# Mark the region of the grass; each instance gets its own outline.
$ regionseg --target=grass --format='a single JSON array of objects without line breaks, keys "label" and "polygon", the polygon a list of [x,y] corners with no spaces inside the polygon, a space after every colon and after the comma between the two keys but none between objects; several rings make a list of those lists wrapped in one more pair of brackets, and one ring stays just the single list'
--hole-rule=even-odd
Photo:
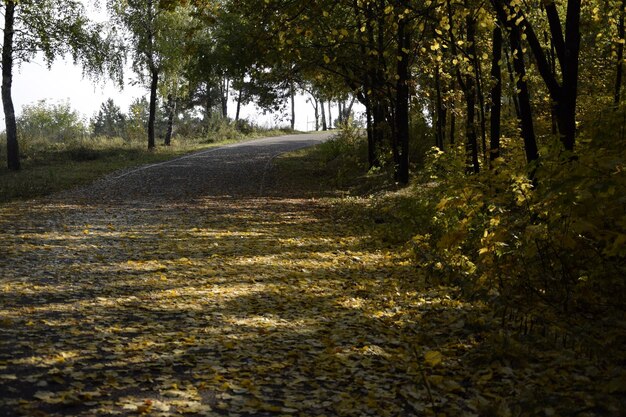
[{"label": "grass", "polygon": [[[85,185],[115,171],[163,161],[212,147],[263,136],[276,136],[294,132],[278,129],[266,131],[255,131],[246,135],[232,129],[230,134],[220,129],[212,138],[174,139],[171,146],[157,146],[152,152],[147,149],[145,141],[126,141],[120,138],[90,138],[78,139],[61,143],[41,139],[35,140],[21,140],[20,149],[22,169],[17,172],[8,170],[4,164],[0,170],[0,204],[12,201],[42,197],[57,192]],[[6,159],[6,151],[4,145],[0,149],[0,157],[3,164]]]},{"label": "grass", "polygon": [[364,136],[357,131],[343,130],[330,140],[319,145],[302,149],[282,155],[275,160],[275,174],[277,186],[277,192],[283,193],[287,191],[299,194],[335,197],[356,196],[365,195],[396,187],[390,179],[393,177],[388,168],[368,172],[367,151],[367,144]]}]

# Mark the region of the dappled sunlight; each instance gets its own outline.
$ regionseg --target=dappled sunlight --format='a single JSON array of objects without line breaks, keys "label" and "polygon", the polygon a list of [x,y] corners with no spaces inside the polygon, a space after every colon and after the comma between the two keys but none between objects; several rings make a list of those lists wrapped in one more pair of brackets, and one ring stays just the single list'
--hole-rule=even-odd
[{"label": "dappled sunlight", "polygon": [[[257,415],[286,414],[364,415],[365,410],[381,410],[381,415],[413,414],[415,398],[426,398],[426,388],[416,381],[414,350],[410,347],[422,331],[440,322],[428,312],[445,312],[446,321],[469,310],[468,306],[443,299],[446,288],[418,294],[408,283],[413,272],[405,256],[372,244],[372,238],[354,225],[330,220],[323,201],[288,199],[206,199],[185,204],[133,205],[32,205],[18,212],[13,204],[0,208],[0,222],[11,222],[11,227],[0,232],[2,251],[7,255],[0,259],[0,328],[4,341],[0,348],[0,384],[13,387],[6,400],[24,414],[55,412],[88,415],[150,411],[158,414]],[[459,352],[473,347],[460,326],[458,334],[436,335],[437,342],[419,345]]]}]

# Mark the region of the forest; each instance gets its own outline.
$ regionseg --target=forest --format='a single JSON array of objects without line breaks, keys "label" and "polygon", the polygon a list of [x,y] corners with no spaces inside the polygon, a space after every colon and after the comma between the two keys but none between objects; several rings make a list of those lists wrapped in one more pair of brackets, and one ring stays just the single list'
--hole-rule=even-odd
[{"label": "forest", "polygon": [[[121,146],[138,140],[148,153],[169,145],[175,149],[191,137],[205,139],[221,129],[223,136],[251,134],[255,127],[239,116],[239,106],[251,102],[268,111],[286,111],[294,128],[296,94],[306,95],[315,110],[317,130],[338,126],[336,136],[315,149],[278,158],[289,197],[306,191],[315,177],[333,196],[327,210],[364,231],[388,258],[346,255],[345,262],[364,262],[362,284],[357,273],[341,288],[365,287],[373,297],[388,290],[386,281],[375,281],[376,268],[404,276],[376,318],[399,333],[402,343],[430,346],[406,348],[419,364],[412,368],[419,393],[402,394],[408,405],[397,409],[372,399],[372,415],[536,415],[617,416],[624,411],[626,320],[626,112],[624,86],[626,0],[335,0],[103,0],[111,21],[91,23],[80,0],[5,1],[2,61],[2,96],[6,125],[6,142],[0,150],[7,163],[3,177],[16,181],[30,169],[29,152],[21,156],[22,139],[50,136],[28,122],[52,114],[71,114],[71,109],[34,104],[17,119],[11,98],[11,83],[19,64],[42,54],[48,62],[69,55],[94,79],[111,78],[123,83],[122,67],[126,61],[149,93],[125,114],[110,100],[91,121],[65,136],[45,139],[59,144],[81,135],[82,153],[93,143],[110,142]],[[462,347],[433,343],[442,333],[462,330],[465,344],[490,346],[480,360],[490,371],[456,379],[441,369]],[[554,386],[566,393],[506,401],[507,374],[534,361],[537,386]],[[433,336],[416,336],[412,321],[420,306],[435,303],[444,307],[425,327]],[[296,412],[296,404],[277,408],[273,402],[259,412],[280,415],[324,415],[321,410]],[[500,384],[490,395],[467,398],[471,382],[486,387]],[[481,319],[460,318],[445,307],[458,302]],[[371,415],[340,404],[328,415]],[[237,117],[228,119],[229,96],[235,98]],[[154,402],[137,405],[139,415],[154,411]],[[427,290],[439,297],[437,303],[422,295]],[[336,117],[330,114],[330,102],[338,106]],[[360,117],[354,110],[357,102],[365,110]],[[307,264],[294,273],[314,268]],[[232,220],[218,207],[219,216]],[[320,158],[311,166],[306,158]]]}]

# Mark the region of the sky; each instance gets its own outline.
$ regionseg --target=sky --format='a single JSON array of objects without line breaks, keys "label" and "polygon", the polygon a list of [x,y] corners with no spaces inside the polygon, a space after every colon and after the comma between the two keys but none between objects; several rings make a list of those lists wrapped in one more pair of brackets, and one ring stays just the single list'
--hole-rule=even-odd
[{"label": "sky", "polygon": [[[97,83],[87,78],[83,78],[81,68],[74,65],[69,60],[58,60],[48,69],[41,59],[37,59],[30,63],[24,64],[14,70],[13,98],[17,115],[21,114],[23,106],[33,104],[41,100],[46,100],[50,103],[67,102],[85,118],[89,119],[97,112],[101,104],[111,97],[123,111],[127,111],[129,106],[136,98],[144,96],[148,99],[149,93],[147,88],[137,85],[131,85],[130,81],[136,78],[130,69],[126,71],[126,85],[122,91],[110,81]],[[241,117],[256,121],[260,125],[270,127],[277,124],[284,126],[289,124],[289,120],[286,115],[274,114],[263,115],[261,111],[253,105],[246,105],[242,110]],[[298,96],[296,102],[296,129],[304,131],[315,129],[313,108],[304,96]],[[230,117],[234,118],[236,109],[232,99],[228,111]],[[283,121],[276,121],[283,116]],[[338,111],[334,107],[332,112]]]}]

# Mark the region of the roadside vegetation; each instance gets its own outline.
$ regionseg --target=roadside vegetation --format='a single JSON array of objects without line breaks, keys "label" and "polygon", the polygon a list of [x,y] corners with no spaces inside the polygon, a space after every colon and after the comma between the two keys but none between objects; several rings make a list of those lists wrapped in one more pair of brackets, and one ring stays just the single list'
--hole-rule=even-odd
[{"label": "roadside vegetation", "polygon": [[[35,198],[89,183],[109,173],[122,169],[163,161],[188,153],[212,147],[262,136],[270,136],[294,133],[290,128],[270,128],[258,126],[242,119],[237,123],[216,116],[208,124],[200,117],[193,117],[187,112],[180,113],[180,122],[169,147],[163,144],[163,137],[154,149],[148,150],[145,145],[146,125],[146,101],[139,100],[130,106],[128,113],[124,113],[109,99],[89,122],[82,120],[79,114],[66,103],[50,103],[43,101],[25,107],[19,121],[21,137],[22,170],[17,172],[0,167],[0,203],[21,199]],[[4,141],[0,146],[0,159],[7,155]],[[158,120],[163,127],[166,122],[162,116]]]}]

